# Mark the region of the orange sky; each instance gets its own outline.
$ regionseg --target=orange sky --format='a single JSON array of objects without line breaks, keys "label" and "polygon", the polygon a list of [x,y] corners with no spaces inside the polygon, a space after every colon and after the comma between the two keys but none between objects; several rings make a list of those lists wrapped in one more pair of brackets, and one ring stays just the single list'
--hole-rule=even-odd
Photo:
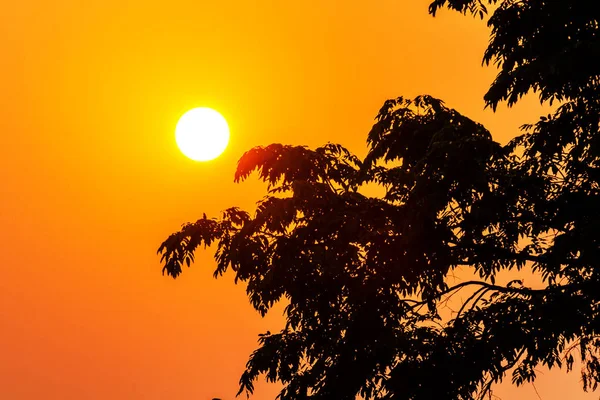
[{"label": "orange sky", "polygon": [[[2,252],[0,290],[0,398],[12,400],[47,399],[129,400],[233,398],[243,366],[261,331],[277,329],[282,319],[278,313],[262,319],[248,306],[243,288],[226,279],[212,280],[212,252],[200,253],[197,264],[176,281],[162,276],[156,250],[161,241],[183,223],[237,204],[250,210],[265,190],[254,178],[240,186],[233,183],[233,170],[241,153],[253,146],[279,142],[316,146],[328,141],[339,142],[364,156],[365,138],[377,111],[386,98],[425,93],[443,98],[450,106],[487,125],[501,142],[511,138],[520,124],[531,121],[541,109],[529,98],[512,110],[484,111],[482,97],[495,72],[479,64],[488,37],[484,23],[447,12],[434,19],[427,14],[427,1],[384,0],[370,1],[230,1],[170,0],[36,1],[30,2],[6,1],[0,14],[0,128],[3,134],[0,149],[0,248]],[[216,108],[230,121],[231,144],[221,158],[205,164],[188,160],[175,148],[174,127],[180,114],[198,105]],[[579,376],[545,373],[536,385],[543,400],[597,398],[580,394]],[[518,391],[502,386],[494,393],[504,398],[538,399],[531,385]],[[277,387],[260,386],[254,399],[272,399]]]}]

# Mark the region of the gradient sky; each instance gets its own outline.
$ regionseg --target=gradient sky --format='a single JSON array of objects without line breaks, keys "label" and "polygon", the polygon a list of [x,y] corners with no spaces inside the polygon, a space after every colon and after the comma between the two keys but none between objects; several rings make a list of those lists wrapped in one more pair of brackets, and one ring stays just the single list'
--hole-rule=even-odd
[{"label": "gradient sky", "polygon": [[[488,127],[502,143],[516,134],[518,125],[532,121],[541,110],[535,98],[528,98],[510,111],[501,107],[496,114],[484,109],[482,97],[496,72],[481,66],[481,55],[489,37],[485,23],[445,11],[434,19],[427,14],[427,1],[386,0],[368,1],[243,1],[38,0],[5,2],[0,17],[0,132],[0,249],[2,253],[0,288],[0,398],[9,400],[52,399],[129,400],[234,398],[239,376],[260,332],[279,329],[282,319],[280,310],[262,320],[248,305],[243,286],[234,286],[231,279],[212,280],[212,251],[198,254],[197,263],[176,281],[161,275],[156,249],[163,239],[183,223],[237,204],[251,211],[265,188],[256,179],[237,185],[232,182],[236,161],[249,147],[277,142],[317,146],[329,141],[341,143],[362,156],[366,153],[365,137],[383,100],[401,95],[431,94]],[[197,105],[215,108],[227,118],[231,129],[231,144],[219,160],[198,164],[184,157],[175,146],[174,131],[178,116]],[[536,385],[543,400],[598,398],[581,394],[578,374],[543,373]],[[504,384],[493,393],[504,398],[538,399],[531,384],[516,390]],[[254,400],[272,399],[278,387],[260,384]]]}]

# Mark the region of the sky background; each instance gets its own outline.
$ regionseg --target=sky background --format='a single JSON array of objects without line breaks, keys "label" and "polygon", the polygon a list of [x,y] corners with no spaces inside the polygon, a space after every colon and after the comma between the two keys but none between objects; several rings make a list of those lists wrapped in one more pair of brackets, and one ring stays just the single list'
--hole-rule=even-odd
[{"label": "sky background", "polygon": [[[51,399],[129,400],[234,398],[240,374],[260,332],[279,329],[283,320],[279,309],[262,320],[249,306],[243,286],[235,286],[229,276],[214,281],[212,251],[198,253],[197,263],[176,280],[162,276],[156,248],[169,234],[203,214],[218,216],[220,211],[235,204],[251,211],[266,189],[255,177],[240,185],[232,182],[237,159],[250,147],[276,142],[317,146],[329,141],[341,143],[362,157],[366,153],[365,137],[381,104],[390,97],[429,94],[444,99],[448,105],[489,127],[498,141],[506,143],[523,123],[533,121],[541,111],[535,98],[527,98],[512,109],[484,110],[483,96],[496,71],[480,66],[489,33],[483,22],[444,11],[435,19],[427,14],[428,0],[332,1],[162,1],[114,0],[92,1],[5,1],[0,17],[0,254],[0,398],[10,400]],[[231,144],[221,157],[209,163],[195,163],[179,153],[174,140],[175,123],[185,111],[198,106],[211,107],[223,113],[231,128]],[[542,400],[598,398],[581,394],[578,374],[543,372],[536,385]],[[493,391],[503,399],[538,399],[531,384],[517,390],[504,384]],[[274,399],[278,386],[259,384],[254,400]]]}]

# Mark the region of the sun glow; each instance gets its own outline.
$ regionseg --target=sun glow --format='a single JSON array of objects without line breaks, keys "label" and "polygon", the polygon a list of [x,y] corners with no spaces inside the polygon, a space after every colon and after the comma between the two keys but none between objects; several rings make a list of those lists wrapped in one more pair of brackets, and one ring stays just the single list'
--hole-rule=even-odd
[{"label": "sun glow", "polygon": [[182,153],[191,159],[197,161],[208,161],[214,159],[223,153],[229,142],[229,127],[224,117],[219,113],[213,109],[201,107],[192,109],[185,113],[179,120],[176,127],[176,142]]}]

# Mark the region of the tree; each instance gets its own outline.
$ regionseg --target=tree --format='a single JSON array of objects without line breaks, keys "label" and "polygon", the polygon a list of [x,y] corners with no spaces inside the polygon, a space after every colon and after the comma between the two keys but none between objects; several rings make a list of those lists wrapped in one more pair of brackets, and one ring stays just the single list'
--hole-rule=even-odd
[{"label": "tree", "polygon": [[[177,278],[184,264],[190,265],[199,246],[217,243],[215,277],[231,269],[237,281],[245,282],[250,303],[263,315],[277,302],[286,301],[286,325],[280,332],[263,334],[240,380],[240,392],[252,393],[254,381],[263,375],[284,385],[280,399],[456,399],[482,398],[510,372],[515,385],[534,380],[537,365],[572,369],[576,355],[582,364],[583,390],[595,390],[600,380],[600,232],[600,99],[598,90],[600,65],[594,61],[600,50],[599,27],[600,3],[574,0],[435,0],[428,9],[432,15],[444,7],[488,19],[492,36],[483,61],[496,64],[500,71],[484,98],[492,109],[505,100],[510,106],[531,90],[538,93],[542,102],[560,102],[557,111],[523,127],[521,134],[504,147],[493,141],[491,134],[482,126],[430,96],[385,101],[367,138],[369,153],[362,161],[340,145],[330,143],[316,149],[278,144],[249,150],[240,159],[234,181],[243,181],[255,170],[268,185],[268,195],[259,203],[254,216],[237,208],[228,208],[218,220],[205,218],[185,225],[160,245],[164,273]],[[520,280],[497,286],[494,280],[500,271],[518,269],[528,266],[545,282],[542,289],[527,288]],[[452,319],[441,319],[440,308],[449,295],[467,290],[469,295]],[[458,267],[471,269],[480,279],[450,285],[448,277]],[[361,194],[361,187],[367,183],[383,185],[386,195],[378,199]]]}]

